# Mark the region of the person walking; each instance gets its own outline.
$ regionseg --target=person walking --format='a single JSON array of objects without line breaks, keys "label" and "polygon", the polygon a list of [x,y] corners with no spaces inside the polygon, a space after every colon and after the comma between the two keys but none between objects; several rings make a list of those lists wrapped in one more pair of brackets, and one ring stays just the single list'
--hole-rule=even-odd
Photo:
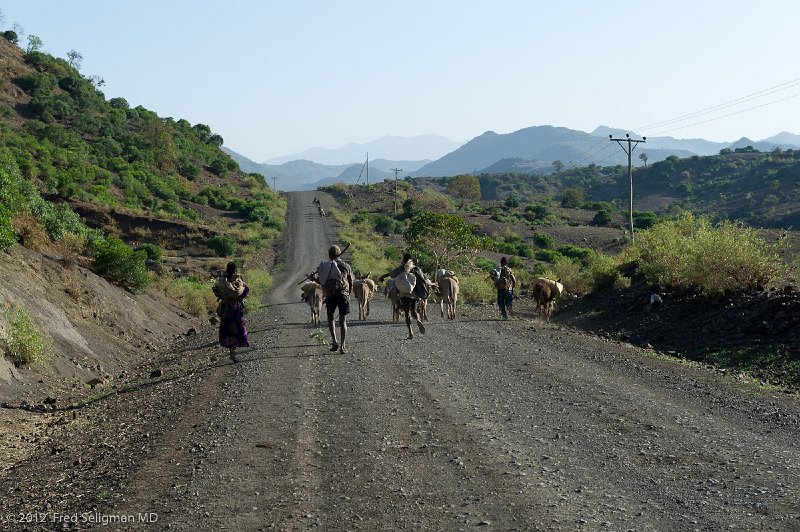
[{"label": "person walking", "polygon": [[405,319],[408,330],[408,339],[413,339],[414,337],[411,326],[411,316],[417,322],[420,333],[425,334],[426,330],[416,310],[416,304],[418,300],[428,298],[428,293],[424,275],[419,268],[415,266],[409,253],[405,253],[401,264],[393,270],[379,277],[379,282],[387,277],[391,277],[394,281],[394,289],[398,290],[400,298],[400,306],[405,315]]},{"label": "person walking", "polygon": [[515,287],[516,280],[512,270],[507,265],[507,257],[502,257],[500,263],[500,267],[497,271],[497,275],[494,281],[495,287],[497,290],[498,305],[503,320],[509,320],[508,312],[511,312],[513,318],[513,291]]},{"label": "person walking", "polygon": [[[332,342],[330,351],[334,352],[338,350],[344,355],[348,352],[346,341],[347,335],[347,315],[350,311],[349,298],[355,278],[351,266],[339,258],[343,251],[339,246],[335,245],[328,249],[328,260],[320,262],[316,273],[323,291],[327,313],[329,330]],[[334,317],[338,308],[341,336],[341,343],[338,342]]]},{"label": "person walking", "polygon": [[231,361],[237,364],[240,360],[236,352],[237,347],[249,347],[249,340],[244,315],[243,299],[249,294],[250,289],[244,282],[241,275],[237,271],[237,265],[233,262],[228,262],[224,276],[220,276],[213,287],[213,291],[220,300],[217,309],[217,313],[220,319],[219,340],[220,345],[229,349]]}]

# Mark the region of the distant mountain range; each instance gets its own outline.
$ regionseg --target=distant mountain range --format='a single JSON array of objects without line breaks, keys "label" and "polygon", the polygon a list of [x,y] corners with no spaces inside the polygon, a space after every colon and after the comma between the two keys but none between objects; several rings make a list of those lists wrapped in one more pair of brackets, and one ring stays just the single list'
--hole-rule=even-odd
[{"label": "distant mountain range", "polygon": [[407,173],[418,169],[431,161],[427,160],[415,161],[394,161],[383,159],[370,160],[368,170],[365,163],[334,165],[327,165],[304,159],[294,160],[281,164],[259,164],[240,154],[224,146],[222,150],[229,154],[239,165],[242,170],[249,173],[258,173],[264,176],[270,185],[273,177],[277,178],[276,185],[278,190],[313,190],[320,186],[324,186],[338,182],[344,182],[352,184],[357,182],[362,183],[380,181],[395,176],[391,168],[401,168]]},{"label": "distant mountain range", "polygon": [[354,163],[365,160],[367,152],[375,157],[392,160],[435,160],[461,146],[463,142],[454,141],[442,136],[432,134],[411,137],[387,136],[363,144],[351,143],[336,149],[317,147],[300,152],[266,160],[264,164],[277,165],[300,159],[313,161],[321,164],[334,166]]},{"label": "distant mountain range", "polygon": [[[561,161],[568,168],[593,164],[608,166],[627,163],[627,155],[616,143],[608,140],[608,135],[625,135],[626,129],[600,126],[590,133],[566,128],[546,125],[526,128],[507,134],[498,134],[490,130],[462,145],[435,135],[408,138],[388,136],[366,144],[350,144],[338,150],[317,148],[300,152],[308,157],[294,159],[290,156],[272,159],[273,164],[259,164],[226,148],[222,148],[233,157],[244,171],[260,173],[269,179],[277,177],[279,190],[308,190],[337,182],[354,183],[367,181],[364,161],[347,164],[325,164],[320,161],[346,160],[365,161],[367,152],[397,154],[397,159],[377,159],[369,161],[369,181],[373,182],[394,177],[393,168],[403,168],[401,176],[430,177],[450,176],[467,173],[514,173],[545,174],[554,171],[553,161]],[[758,142],[744,138],[732,143],[722,143],[699,139],[678,139],[671,137],[650,137],[634,151],[635,165],[642,166],[639,155],[646,152],[649,163],[663,160],[670,156],[684,158],[696,155],[713,155],[726,148],[735,149],[750,146],[760,151],[771,151],[778,147],[785,149],[800,149],[800,135],[784,132]],[[402,157],[404,148],[411,154],[422,154],[421,144],[430,141],[433,152],[452,149],[434,160]],[[627,129],[636,139],[641,136]],[[320,159],[309,158],[315,153]]]}]

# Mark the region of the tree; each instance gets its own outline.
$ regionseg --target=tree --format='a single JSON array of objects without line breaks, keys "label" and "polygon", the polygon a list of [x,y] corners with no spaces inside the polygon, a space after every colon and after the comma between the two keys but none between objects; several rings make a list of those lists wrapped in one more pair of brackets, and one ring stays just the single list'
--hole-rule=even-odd
[{"label": "tree", "polygon": [[37,52],[40,51],[43,46],[43,42],[38,36],[34,35],[28,35],[28,46],[26,50],[27,53]]},{"label": "tree", "polygon": [[558,160],[552,161],[552,165],[555,169],[556,173],[559,173],[563,171],[565,167],[565,165],[562,161]]},{"label": "tree", "polygon": [[562,194],[561,204],[563,207],[578,208],[582,205],[585,199],[585,193],[583,189],[577,187],[565,188]]},{"label": "tree", "polygon": [[25,33],[24,29],[21,25],[16,22],[15,21],[12,25],[12,31],[18,35],[18,39],[24,37]]},{"label": "tree", "polygon": [[645,152],[643,152],[639,155],[639,159],[643,161],[645,167],[647,166],[647,162],[649,158]]},{"label": "tree", "polygon": [[474,234],[471,228],[460,216],[428,211],[424,211],[414,216],[410,221],[404,236],[418,262],[425,257],[429,258],[431,264],[427,265],[433,268],[451,267],[452,263],[476,252],[481,242]]},{"label": "tree", "polygon": [[77,70],[80,70],[81,65],[83,58],[82,54],[72,48],[67,54],[69,61],[70,66],[71,66]]},{"label": "tree", "polygon": [[468,174],[454,176],[450,181],[447,188],[449,194],[460,198],[460,208],[463,209],[467,199],[478,200],[481,198],[480,182],[476,176]]}]

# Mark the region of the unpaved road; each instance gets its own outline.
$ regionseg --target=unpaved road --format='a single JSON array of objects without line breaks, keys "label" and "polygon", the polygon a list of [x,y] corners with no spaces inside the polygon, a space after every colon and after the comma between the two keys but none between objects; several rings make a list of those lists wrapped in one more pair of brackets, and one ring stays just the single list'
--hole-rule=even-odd
[{"label": "unpaved road", "polygon": [[[377,296],[369,322],[351,321],[349,355],[331,354],[321,342],[328,330],[311,327],[307,307],[299,301],[298,273],[312,270],[334,240],[335,229],[310,206],[314,193],[292,193],[284,254],[285,266],[263,315],[250,317],[252,347],[235,366],[223,358],[210,363],[210,353],[219,353],[211,330],[168,356],[164,376],[84,408],[40,454],[1,475],[2,507],[8,527],[21,513],[39,511],[45,519],[76,514],[83,522],[66,527],[92,526],[90,520],[112,522],[112,528],[199,530],[355,530],[457,530],[479,528],[503,530],[800,530],[800,408],[797,397],[760,390],[710,372],[647,356],[635,348],[566,329],[525,321],[498,322],[496,312],[485,308],[465,309],[454,323],[433,316],[426,335],[406,341],[404,325],[390,323],[387,304]],[[157,523],[113,524],[120,516],[157,515]]]}]

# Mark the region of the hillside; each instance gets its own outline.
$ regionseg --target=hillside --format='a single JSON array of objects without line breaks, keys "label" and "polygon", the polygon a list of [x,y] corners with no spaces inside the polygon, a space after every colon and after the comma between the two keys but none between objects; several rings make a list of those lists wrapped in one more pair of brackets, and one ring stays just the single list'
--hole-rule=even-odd
[{"label": "hillside", "polygon": [[[0,337],[3,355],[0,365],[0,397],[32,400],[58,388],[73,398],[85,395],[95,386],[115,386],[139,363],[204,321],[214,303],[206,282],[232,258],[253,272],[270,268],[274,254],[272,247],[282,228],[286,202],[272,191],[258,174],[246,174],[220,148],[224,140],[207,125],[166,118],[140,106],[131,107],[124,98],[105,99],[100,78],[86,78],[67,61],[37,50],[25,51],[0,37],[0,249],[3,259],[0,270],[7,288],[0,292]],[[14,341],[24,332],[31,340]]]},{"label": "hillside", "polygon": [[[627,163],[627,157],[622,150],[597,149],[598,139],[591,134],[562,127],[544,126],[535,126],[507,134],[499,134],[489,131],[471,140],[456,150],[412,173],[413,176],[449,176],[467,173],[483,173],[503,159],[520,159],[528,161],[543,161],[550,162],[559,160],[565,163],[580,160],[581,164],[599,163],[606,164],[618,164]],[[654,148],[646,150],[652,161],[656,161],[671,155],[689,156],[693,153],[687,150]]]}]

